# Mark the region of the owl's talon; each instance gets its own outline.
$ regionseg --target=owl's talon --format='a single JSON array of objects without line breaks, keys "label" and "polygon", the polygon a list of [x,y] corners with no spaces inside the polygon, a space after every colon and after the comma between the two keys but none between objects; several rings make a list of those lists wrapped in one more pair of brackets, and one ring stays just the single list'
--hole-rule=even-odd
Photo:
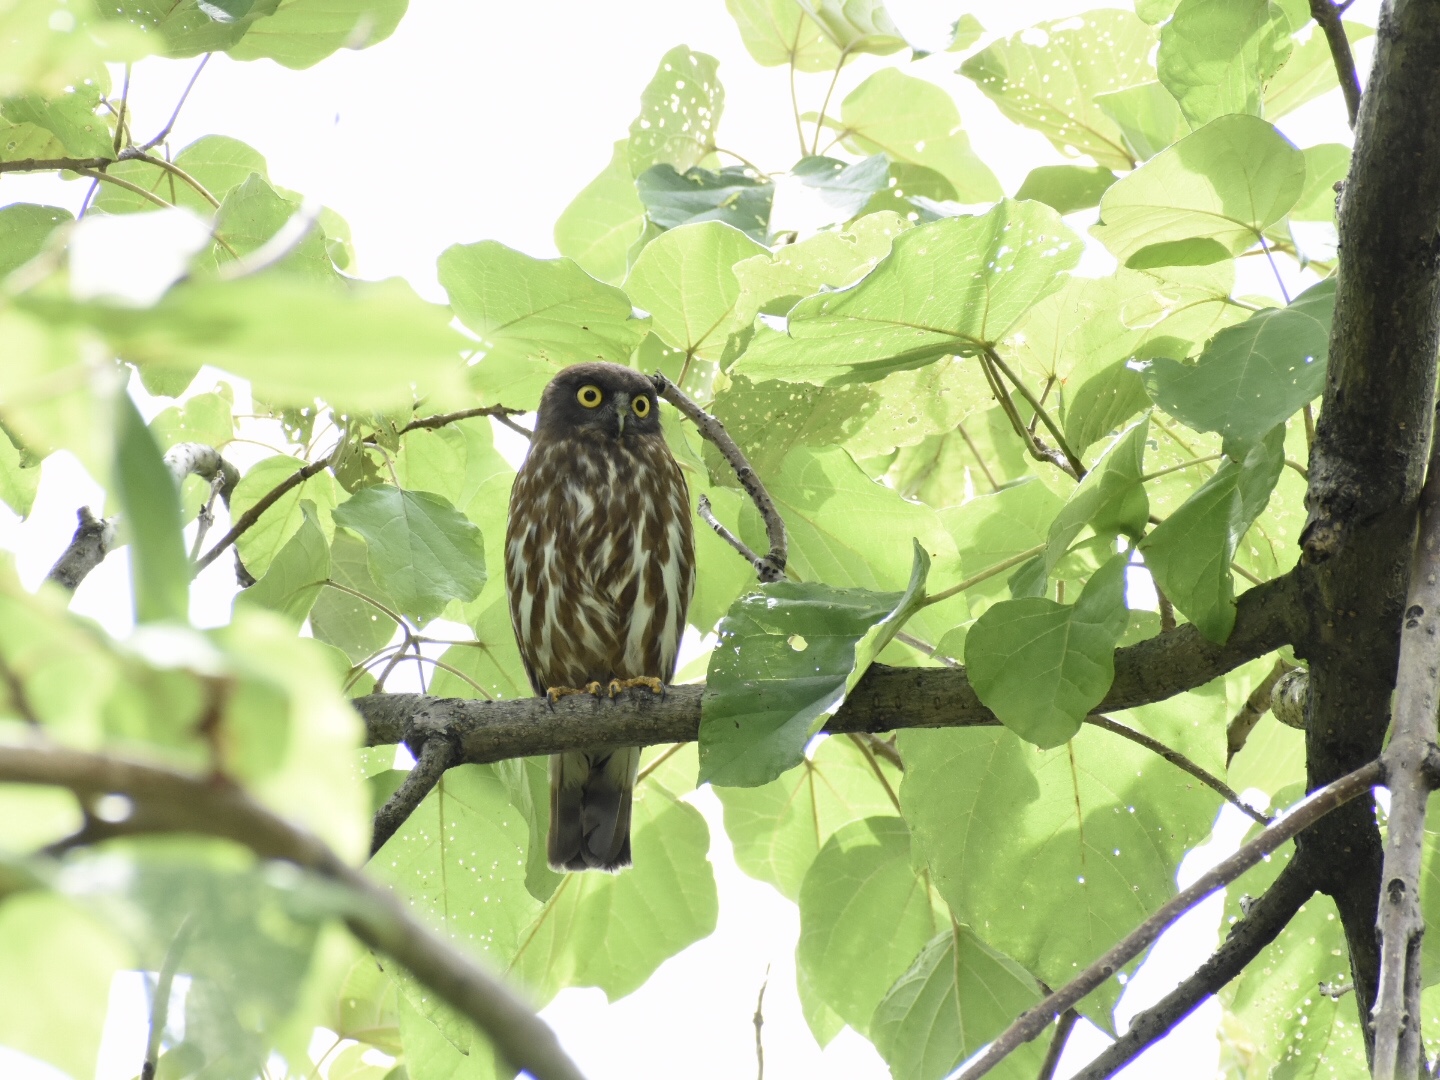
[{"label": "owl's talon", "polygon": [[666,688],[663,681],[654,677],[636,677],[628,679],[612,679],[608,685],[608,695],[613,699],[625,690],[641,686],[648,687],[652,692],[664,699]]},{"label": "owl's talon", "polygon": [[598,698],[602,696],[603,690],[602,685],[597,681],[591,681],[582,689],[560,686],[547,688],[545,695],[546,703],[552,707],[562,697],[580,695],[590,695]]}]

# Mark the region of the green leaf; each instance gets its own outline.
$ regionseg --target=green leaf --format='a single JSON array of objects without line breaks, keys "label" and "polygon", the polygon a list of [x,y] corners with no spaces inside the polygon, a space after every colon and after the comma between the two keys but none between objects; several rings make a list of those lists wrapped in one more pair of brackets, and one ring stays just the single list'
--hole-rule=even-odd
[{"label": "green leaf", "polygon": [[[352,662],[360,662],[384,647],[394,636],[397,624],[372,604],[337,589],[322,588],[309,614],[313,634],[319,640],[343,650]],[[372,598],[394,611],[393,602],[375,582],[369,571],[367,545],[343,531],[335,534],[331,547],[329,576],[336,582]]]},{"label": "green leaf", "polygon": [[301,506],[304,522],[273,560],[265,575],[252,586],[236,595],[236,604],[252,604],[275,611],[285,617],[298,628],[307,617],[330,573],[330,550],[324,534],[316,519],[313,505],[302,501]]},{"label": "green leaf", "polygon": [[554,229],[555,248],[594,277],[609,284],[620,284],[628,269],[627,252],[644,224],[645,208],[637,196],[627,160],[628,139],[615,142],[610,162],[601,173],[581,190],[557,219]]},{"label": "green leaf", "polygon": [[31,124],[52,134],[69,157],[114,159],[113,135],[105,115],[96,115],[100,105],[101,87],[90,79],[59,95],[48,97],[32,92],[4,99],[0,104],[0,116],[14,124]]},{"label": "green leaf", "polygon": [[1109,169],[1103,167],[1065,166],[1042,166],[1031,170],[1015,195],[1016,200],[1035,200],[1050,206],[1062,215],[1097,206],[1104,192],[1117,179]]},{"label": "green leaf", "polygon": [[1065,606],[1043,597],[1024,597],[994,604],[970,628],[965,644],[965,661],[971,684],[980,700],[1010,729],[1043,749],[1058,746],[1075,736],[1085,717],[1104,697],[1114,677],[1113,653],[1128,620],[1124,596],[1125,555],[1116,555],[1095,572],[1073,605]]},{"label": "green leaf", "polygon": [[450,600],[473,600],[486,582],[485,555],[480,530],[441,496],[384,485],[360,490],[333,511],[335,523],[360,535],[368,545],[370,571],[395,601],[400,612],[423,620],[437,616]]},{"label": "green leaf", "polygon": [[845,98],[841,106],[841,127],[851,148],[864,155],[884,153],[891,161],[929,168],[942,176],[955,188],[959,201],[966,203],[988,202],[1002,197],[1001,187],[991,170],[972,152],[968,138],[960,128],[960,115],[950,94],[934,84],[887,67],[872,74]]},{"label": "green leaf", "polygon": [[1208,237],[1236,255],[1256,243],[1264,228],[1281,218],[1296,202],[1305,186],[1305,157],[1268,123],[1250,115],[1231,115],[1213,121],[1155,157],[1108,189],[1100,203],[1100,222],[1090,230],[1122,263],[1138,250],[1162,242]]},{"label": "green leaf", "polygon": [[798,766],[765,785],[744,788],[724,786],[713,789],[724,809],[725,828],[733,846],[736,863],[747,875],[769,883],[792,902],[799,899],[802,881],[829,835],[847,824],[894,811],[894,806],[875,773],[877,768],[891,787],[899,783],[899,770],[877,758],[874,769],[850,738],[826,736]]},{"label": "green leaf", "polygon": [[699,811],[682,802],[653,778],[637,787],[632,814],[633,867],[621,874],[580,873],[567,875],[525,933],[522,947],[507,971],[541,1001],[547,1001],[564,986],[598,986],[611,1002],[641,987],[662,962],[715,930],[719,902],[708,858],[709,832]]},{"label": "green leaf", "polygon": [[[1051,524],[1066,503],[1037,478],[1031,477],[987,495],[978,496],[961,505],[942,510],[940,517],[954,539],[960,555],[962,570],[967,577],[1045,542],[1051,531]],[[1005,577],[998,575],[973,587],[971,596],[999,596],[1005,593]]]},{"label": "green leaf", "polygon": [[188,280],[171,288],[155,306],[144,310],[96,302],[80,303],[28,295],[16,301],[56,322],[89,325],[103,334],[121,357],[142,367],[186,370],[207,363],[250,380],[256,396],[271,404],[312,405],[316,396],[337,407],[367,410],[410,405],[418,394],[438,403],[458,400],[464,372],[459,358],[466,340],[449,327],[449,311],[421,300],[403,279],[326,285],[282,272],[267,272],[232,281]]},{"label": "green leaf", "polygon": [[907,224],[929,222],[946,215],[936,213],[933,204],[956,202],[959,197],[954,185],[936,170],[918,165],[892,160],[889,165],[887,186],[873,196],[864,209],[865,215],[887,212],[897,215]]},{"label": "green leaf", "polygon": [[209,52],[225,51],[235,45],[257,21],[273,14],[280,0],[257,0],[242,17],[223,20],[214,18],[212,12],[222,10],[212,6],[206,11],[208,0],[129,0],[123,11],[125,19],[144,30],[147,38],[159,39],[151,44],[153,50],[172,58],[190,57]]},{"label": "green leaf", "polygon": [[1105,169],[1128,170],[1134,166],[1118,126],[1093,100],[1097,94],[1127,87],[1155,78],[1150,58],[1155,42],[1154,31],[1127,11],[1100,9],[1058,22],[1043,23],[987,47],[967,60],[959,72],[977,83],[1009,119],[1041,132],[1066,155],[1088,154]]},{"label": "green leaf", "polygon": [[[832,445],[843,441],[857,430],[876,409],[875,395],[866,385],[828,388],[776,380],[754,383],[738,372],[733,379],[717,380],[719,388],[710,408],[762,477],[783,468],[784,459],[795,445]],[[713,474],[733,485],[728,465],[708,445],[704,452]]]},{"label": "green leaf", "polygon": [[[1175,871],[1187,851],[1209,834],[1220,799],[1207,788],[1182,780],[1173,766],[1144,748],[1087,725],[1066,746],[1040,752],[1003,727],[901,732],[899,746],[907,767],[899,796],[915,845],[928,864],[934,884],[961,923],[984,928],[985,941],[1051,986],[1062,985],[1175,894]],[[1082,1003],[1082,1013],[1103,1027],[1110,1027],[1109,1013],[1122,988],[1112,979]],[[1197,740],[1183,724],[1171,726],[1120,715],[1121,723],[1133,723],[1186,753]],[[1216,730],[1225,720],[1223,695],[1202,717],[1183,718]],[[1157,717],[1174,715],[1179,701],[1171,701]]]},{"label": "green leaf", "polygon": [[[1036,983],[1018,964],[987,946],[968,927],[956,923],[926,944],[909,969],[897,980],[876,1009],[869,1031],[877,1049],[890,1067],[894,1080],[943,1080],[1041,997]],[[1037,1040],[1012,1053],[991,1075],[1008,1080],[1037,1075],[1045,1049],[1043,1040]]]},{"label": "green leaf", "polygon": [[1198,127],[1227,114],[1260,114],[1263,88],[1285,63],[1293,48],[1289,23],[1280,7],[1269,0],[1181,0],[1171,20],[1161,30],[1156,65],[1160,81],[1169,89],[1192,126]]},{"label": "green leaf", "polygon": [[950,52],[963,52],[976,42],[984,34],[984,29],[976,17],[968,12],[960,16],[952,26],[952,39],[945,51]]},{"label": "green leaf", "polygon": [[227,50],[236,60],[271,59],[288,68],[301,69],[310,67],[341,49],[362,49],[384,40],[392,34],[408,7],[408,0],[281,0],[273,15],[254,24],[240,41]]},{"label": "green leaf", "polygon": [[41,1059],[72,1076],[91,1076],[95,1071],[114,975],[134,966],[134,955],[111,923],[95,918],[62,897],[37,890],[10,896],[0,904],[0,968],[8,974],[0,983],[0,1044]]},{"label": "green leaf", "polygon": [[[507,789],[493,766],[463,765],[448,770],[437,786],[372,860],[371,869],[382,880],[402,890],[411,904],[448,940],[498,967],[513,961],[524,941],[527,927],[542,909],[525,888],[523,867],[531,833],[521,813],[512,806]],[[425,1014],[435,1020],[435,1010],[424,1006]]]},{"label": "green leaf", "polygon": [[889,164],[884,154],[875,154],[859,162],[849,163],[823,156],[809,156],[802,158],[790,171],[804,186],[817,192],[824,204],[831,208],[835,216],[834,221],[822,223],[846,222],[862,212],[875,194],[887,187]]},{"label": "green leaf", "polygon": [[471,385],[488,400],[523,408],[534,408],[545,385],[560,369],[578,362],[601,359],[624,364],[645,333],[645,324],[632,316],[630,301],[621,290],[594,280],[570,259],[537,260],[491,240],[474,244],[451,246],[438,257],[438,276],[459,319],[481,338],[480,361],[471,368]]},{"label": "green leaf", "polygon": [[159,446],[164,451],[181,442],[199,442],[218,449],[226,445],[234,436],[233,392],[227,384],[221,382],[219,392],[208,392],[190,397],[181,405],[168,407],[155,416],[149,426]]},{"label": "green leaf", "polygon": [[1083,245],[1047,205],[1004,200],[982,216],[945,219],[895,236],[890,255],[854,288],[808,297],[790,311],[787,334],[760,332],[734,368],[755,380],[775,378],[824,384],[877,380],[893,372],[922,366],[946,355],[973,353],[980,343],[998,341],[1031,306],[1060,286],[1062,273],[1077,266]]},{"label": "green leaf", "polygon": [[665,343],[689,356],[718,362],[730,336],[749,325],[738,308],[740,286],[732,268],[738,261],[767,253],[767,249],[727,223],[711,221],[669,230],[650,243],[638,257],[624,285],[632,301],[651,316],[653,330]]},{"label": "green leaf", "polygon": [[1144,246],[1130,256],[1125,263],[1126,268],[1144,270],[1180,266],[1206,266],[1228,261],[1232,256],[1226,247],[1210,237],[1197,237]]},{"label": "green leaf", "polygon": [[663,56],[655,75],[642,93],[640,114],[631,125],[627,154],[631,175],[638,177],[654,164],[669,164],[682,173],[700,163],[713,152],[715,134],[724,105],[724,91],[718,78],[718,60],[680,44]]},{"label": "green leaf", "polygon": [[840,62],[840,51],[820,27],[795,0],[726,0],[726,6],[737,25],[746,48],[756,62],[767,67],[793,63],[799,72],[831,71]]},{"label": "green leaf", "polygon": [[[272,561],[304,522],[304,516],[300,503],[302,498],[310,501],[316,510],[319,522],[328,539],[334,532],[331,514],[337,503],[336,483],[329,470],[322,470],[282,496],[265,511],[256,523],[238,537],[237,546],[241,560],[252,576],[259,578],[267,573]],[[240,517],[283,481],[306,465],[300,460],[283,454],[257,462],[241,479],[231,497],[230,512],[236,518]]]},{"label": "green leaf", "polygon": [[122,509],[124,524],[131,538],[131,565],[136,619],[140,622],[188,621],[190,565],[181,534],[181,518],[177,485],[163,461],[159,448],[127,393],[116,394],[115,494]]},{"label": "green leaf", "polygon": [[[226,194],[220,207],[215,213],[215,234],[217,239],[212,251],[217,264],[221,266],[252,253],[274,237],[301,209],[300,204],[284,198],[259,175],[253,174]],[[302,274],[316,281],[334,281],[336,273],[328,252],[324,231],[312,228],[287,256],[276,265],[275,271]],[[221,244],[221,239],[234,251],[234,255]]]},{"label": "green leaf", "polygon": [[43,250],[55,229],[74,220],[73,215],[65,209],[29,203],[16,203],[0,209],[0,280],[27,263]]},{"label": "green leaf", "polygon": [[[1288,61],[1264,88],[1263,115],[1273,121],[1337,86],[1334,59],[1324,32],[1316,26],[1304,42],[1297,41]],[[1346,20],[1342,25],[1351,46],[1375,33],[1374,28]]]},{"label": "green leaf", "polygon": [[903,975],[917,953],[937,933],[944,917],[933,909],[927,876],[918,875],[912,866],[910,835],[904,820],[895,816],[874,816],[842,826],[826,842],[803,879],[799,899],[801,929],[795,961],[818,996],[857,1032],[868,1033],[875,1009],[896,979]]},{"label": "green leaf", "polygon": [[1303,152],[1306,165],[1306,181],[1302,193],[1288,215],[1291,220],[1335,222],[1337,194],[1336,184],[1345,179],[1349,172],[1351,157],[1350,149],[1343,144],[1327,143],[1306,148]]},{"label": "green leaf", "polygon": [[883,0],[797,0],[828,37],[846,56],[858,53],[886,55],[905,47],[905,40],[885,9]]},{"label": "green leaf", "polygon": [[385,1080],[503,1080],[493,1049],[483,1035],[471,1025],[437,1003],[434,1011],[443,1018],[444,1029],[418,1007],[414,999],[421,995],[402,995],[399,1000],[398,1023],[404,1054],[404,1073],[389,1072]]},{"label": "green leaf", "polygon": [[1141,481],[1146,443],[1150,433],[1148,419],[1143,418],[1114,440],[1074,490],[1051,524],[1047,538],[1047,549],[1043,556],[1041,580],[1055,568],[1082,530],[1088,526],[1099,536],[1110,540],[1120,534],[1136,540],[1142,535],[1148,522],[1149,502]]},{"label": "green leaf", "polygon": [[802,762],[805,744],[843,702],[878,653],[921,605],[930,559],[916,541],[910,584],[903,595],[784,581],[766,585],[737,601],[718,628],[720,639],[710,665],[700,727],[700,782],[750,787],[766,784]]},{"label": "green leaf", "polygon": [[1212,642],[1224,643],[1235,623],[1235,606],[1231,563],[1240,539],[1265,508],[1284,464],[1284,428],[1278,426],[1239,461],[1230,459],[1185,502],[1149,534],[1139,545],[1147,567],[1164,593]]},{"label": "green leaf", "polygon": [[786,315],[800,299],[827,289],[840,289],[853,284],[870,271],[890,250],[893,238],[909,226],[893,212],[878,212],[859,217],[842,230],[820,232],[800,242],[740,260],[731,267],[741,290],[735,314],[743,327],[751,324],[756,314]]},{"label": "green leaf", "polygon": [[1171,93],[1159,81],[1154,80],[1135,84],[1124,89],[1095,95],[1094,104],[1119,126],[1127,145],[1138,161],[1147,160],[1190,133],[1191,128]]},{"label": "green leaf", "polygon": [[650,220],[664,229],[705,221],[720,221],[732,226],[758,242],[763,242],[768,232],[774,186],[769,180],[753,177],[747,167],[730,166],[715,172],[695,166],[681,174],[668,164],[662,163],[651,167],[635,178],[634,187]]},{"label": "green leaf", "polygon": [[1336,283],[1333,277],[1306,290],[1287,307],[1262,310],[1244,322],[1218,332],[1193,365],[1160,356],[1150,361],[1144,377],[1147,393],[1163,409],[1195,430],[1219,432],[1237,451],[1249,448],[1323,391]]}]

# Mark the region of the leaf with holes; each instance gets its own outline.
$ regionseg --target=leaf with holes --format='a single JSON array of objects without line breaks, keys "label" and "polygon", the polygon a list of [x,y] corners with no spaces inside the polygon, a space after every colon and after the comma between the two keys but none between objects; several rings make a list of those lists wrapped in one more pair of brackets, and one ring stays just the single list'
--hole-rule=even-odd
[{"label": "leaf with holes", "polygon": [[681,173],[699,164],[713,152],[715,134],[723,108],[724,92],[717,75],[719,62],[709,55],[692,51],[682,44],[667,52],[662,59],[655,75],[642,93],[640,114],[631,125],[627,153],[631,175],[637,177],[653,165],[668,164]]},{"label": "leaf with holes", "polygon": [[710,663],[699,734],[701,782],[751,787],[769,783],[801,762],[806,742],[840,706],[875,656],[921,604],[930,560],[917,541],[910,584],[904,593],[883,593],[785,581],[766,585],[737,601],[718,628],[720,638]]},{"label": "leaf with holes", "polygon": [[896,235],[890,253],[868,276],[847,290],[808,297],[790,310],[787,333],[760,332],[734,367],[754,380],[774,378],[828,384],[878,380],[895,371],[923,366],[945,355],[973,354],[985,343],[1000,340],[1029,307],[1062,285],[1062,274],[1078,265],[1083,245],[1048,206],[1004,200],[983,216],[946,219]]},{"label": "leaf with holes", "polygon": [[1044,23],[992,44],[966,61],[959,70],[982,89],[1010,119],[1039,131],[1066,155],[1089,154],[1099,166],[1126,171],[1134,166],[1117,124],[1094,101],[1096,95],[1132,86],[1155,77],[1150,58],[1155,42],[1154,32],[1130,12],[1103,9],[1056,22]]}]

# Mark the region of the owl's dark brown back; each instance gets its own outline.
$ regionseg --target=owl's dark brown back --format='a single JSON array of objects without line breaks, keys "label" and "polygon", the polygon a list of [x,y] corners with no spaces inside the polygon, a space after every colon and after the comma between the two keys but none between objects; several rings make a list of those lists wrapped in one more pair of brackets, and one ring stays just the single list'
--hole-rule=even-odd
[{"label": "owl's dark brown back", "polygon": [[[508,602],[521,656],[535,693],[646,676],[670,682],[694,585],[694,542],[687,485],[661,433],[654,387],[642,373],[614,364],[587,362],[561,371],[545,389],[529,451],[512,488],[505,551]],[[557,869],[618,868],[630,863],[629,817],[639,749],[620,748],[552,756],[549,860]]]}]

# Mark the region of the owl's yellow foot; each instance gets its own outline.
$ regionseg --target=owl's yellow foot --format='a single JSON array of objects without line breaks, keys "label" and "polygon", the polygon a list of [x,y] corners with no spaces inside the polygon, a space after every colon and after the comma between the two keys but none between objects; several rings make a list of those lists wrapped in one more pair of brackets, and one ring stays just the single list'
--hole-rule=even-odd
[{"label": "owl's yellow foot", "polygon": [[561,686],[547,688],[545,696],[548,704],[553,705],[563,697],[588,694],[597,698],[602,697],[603,689],[601,684],[597,681],[591,681],[582,689]]},{"label": "owl's yellow foot", "polygon": [[643,686],[648,688],[656,695],[664,697],[666,688],[662,680],[654,677],[636,677],[628,679],[612,679],[608,685],[608,696],[612,699],[627,689]]}]

